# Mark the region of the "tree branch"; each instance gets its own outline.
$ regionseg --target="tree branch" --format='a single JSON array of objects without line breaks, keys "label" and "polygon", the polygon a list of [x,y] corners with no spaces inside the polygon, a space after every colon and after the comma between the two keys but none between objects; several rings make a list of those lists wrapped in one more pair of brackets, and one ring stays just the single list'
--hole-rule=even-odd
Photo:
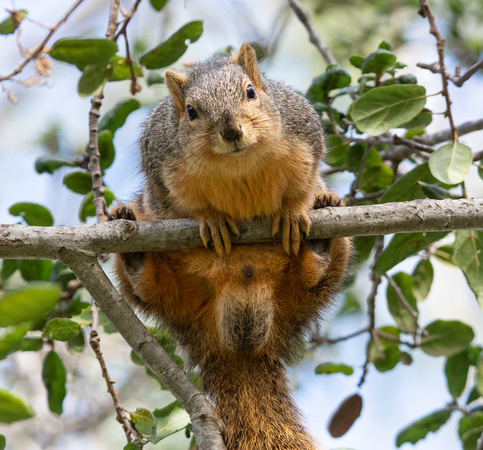
[{"label": "tree branch", "polygon": [[[442,142],[447,141],[452,139],[452,129],[447,129],[428,135],[424,135],[416,137],[415,138],[416,141],[429,145],[434,145]],[[459,136],[473,132],[483,130],[483,118],[474,121],[470,121],[466,122],[456,127]]]},{"label": "tree branch", "polygon": [[444,54],[445,40],[440,33],[436,25],[435,19],[431,11],[427,0],[420,0],[420,15],[428,20],[430,28],[430,32],[436,39],[436,45],[438,54],[441,77],[442,77],[442,94],[445,99],[446,105],[446,109],[445,116],[448,118],[452,132],[452,139],[455,144],[458,142],[458,133],[452,116],[451,107],[451,102],[448,90],[448,79],[444,61]]},{"label": "tree branch", "polygon": [[148,331],[114,287],[98,263],[96,257],[62,248],[59,252],[59,258],[62,262],[70,267],[90,294],[94,298],[108,318],[126,341],[152,371],[174,395],[190,416],[199,450],[221,450],[225,448],[217,418],[213,408],[203,393],[199,391],[187,376],[170,357],[152,335]]},{"label": "tree branch", "polygon": [[[0,258],[41,259],[59,259],[60,252],[67,250],[80,252],[85,255],[95,256],[104,253],[117,253],[143,251],[166,251],[184,248],[202,247],[198,223],[190,218],[164,221],[143,222],[120,220],[92,225],[85,225],[69,227],[29,227],[21,225],[0,225]],[[376,235],[385,235],[394,233],[442,231],[465,229],[483,229],[483,199],[439,200],[426,199],[377,205],[326,208],[309,212],[312,223],[309,239],[318,239],[349,236]],[[273,242],[270,218],[257,222],[240,224],[241,236],[232,238],[232,244],[244,244],[260,242]]]},{"label": "tree branch", "polygon": [[[447,78],[452,81],[455,86],[460,87],[476,73],[483,68],[483,60],[480,60],[469,68],[463,75],[457,75],[460,69],[457,65],[457,70],[455,75],[447,74]],[[418,67],[429,70],[433,73],[440,74],[441,72],[440,66],[438,62],[431,64],[421,63],[417,63]]]},{"label": "tree branch", "polygon": [[302,6],[298,0],[287,0],[290,6],[300,21],[304,26],[308,32],[310,41],[314,44],[326,62],[328,65],[337,64],[337,61],[333,55],[331,51],[325,43],[313,24],[308,13]]},{"label": "tree branch", "polygon": [[66,22],[68,18],[74,11],[82,2],[84,0],[77,0],[58,22],[55,24],[47,35],[30,54],[30,55],[21,62],[13,72],[6,76],[0,77],[0,82],[11,78],[20,73],[23,69],[31,60],[36,58],[43,51],[44,47],[53,35],[58,29],[62,24]]}]

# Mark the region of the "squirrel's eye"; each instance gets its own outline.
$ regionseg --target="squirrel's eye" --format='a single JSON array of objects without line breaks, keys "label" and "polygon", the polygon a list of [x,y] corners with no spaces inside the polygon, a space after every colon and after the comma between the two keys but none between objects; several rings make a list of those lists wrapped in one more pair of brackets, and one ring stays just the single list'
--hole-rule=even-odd
[{"label": "squirrel's eye", "polygon": [[187,109],[189,120],[191,121],[197,118],[198,118],[198,114],[194,108],[190,105],[187,105]]},{"label": "squirrel's eye", "polygon": [[250,85],[248,85],[247,88],[247,99],[249,100],[258,98],[257,97],[256,92],[254,88]]}]

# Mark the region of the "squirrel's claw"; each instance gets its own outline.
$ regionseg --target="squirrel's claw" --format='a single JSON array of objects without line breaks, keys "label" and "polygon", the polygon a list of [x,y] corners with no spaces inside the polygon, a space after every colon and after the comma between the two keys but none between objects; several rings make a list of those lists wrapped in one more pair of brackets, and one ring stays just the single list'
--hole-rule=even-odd
[{"label": "squirrel's claw", "polygon": [[296,216],[286,213],[281,213],[283,214],[274,215],[272,219],[272,231],[273,235],[277,234],[280,230],[280,222],[282,225],[282,245],[286,253],[289,254],[292,252],[296,255],[299,253],[301,241],[308,235],[310,227],[310,219],[306,213],[300,213]]},{"label": "squirrel's claw", "polygon": [[319,209],[327,207],[338,207],[345,206],[344,200],[338,198],[337,194],[331,192],[323,191],[316,195],[314,202],[313,209]]},{"label": "squirrel's claw", "polygon": [[131,220],[135,221],[136,219],[134,212],[131,209],[124,206],[125,207],[119,208],[114,209],[116,210],[111,210],[111,214],[108,214],[107,219],[107,221],[111,221],[121,219]]},{"label": "squirrel's claw", "polygon": [[237,224],[231,217],[219,217],[217,218],[205,218],[199,219],[200,227],[200,235],[204,243],[205,247],[214,249],[219,256],[228,256],[231,251],[231,240],[227,225],[227,223],[232,232],[236,235],[240,234]]}]

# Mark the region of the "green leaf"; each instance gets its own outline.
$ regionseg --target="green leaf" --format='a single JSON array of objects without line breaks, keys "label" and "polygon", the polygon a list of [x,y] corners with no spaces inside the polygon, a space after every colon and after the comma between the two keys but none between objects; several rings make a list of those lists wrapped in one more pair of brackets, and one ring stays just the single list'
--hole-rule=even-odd
[{"label": "green leaf", "polygon": [[48,209],[41,205],[35,203],[25,202],[21,202],[13,205],[9,208],[9,213],[14,216],[21,216],[29,226],[52,226],[54,222],[52,215]]},{"label": "green leaf", "polygon": [[167,2],[167,0],[150,0],[150,2],[152,6],[156,11],[160,11],[165,5]]},{"label": "green leaf", "polygon": [[100,166],[102,170],[109,168],[112,164],[114,160],[115,156],[115,150],[113,142],[113,133],[109,130],[104,130],[99,133],[98,138],[98,145],[100,156]]},{"label": "green leaf", "polygon": [[481,395],[476,387],[474,387],[470,392],[467,399],[466,404],[468,405],[473,402],[477,400],[481,397]]},{"label": "green leaf", "polygon": [[11,423],[22,420],[29,419],[35,415],[33,411],[29,405],[28,405],[21,399],[10,391],[0,389],[0,423]]},{"label": "green leaf", "polygon": [[0,299],[0,327],[19,324],[25,322],[31,321],[36,322],[43,318],[56,304],[60,297],[60,289],[55,285],[50,284],[34,285],[30,284],[20,289],[10,292],[6,291],[5,296]]},{"label": "green leaf", "polygon": [[82,353],[85,347],[86,343],[84,334],[82,330],[80,328],[80,332],[73,338],[67,341],[68,350],[73,354],[77,354]]},{"label": "green leaf", "polygon": [[99,124],[99,131],[110,130],[114,136],[116,130],[123,126],[128,116],[134,111],[140,108],[140,104],[138,100],[134,99],[128,99],[130,100],[125,100],[118,103],[101,118]]},{"label": "green leaf", "polygon": [[52,156],[42,156],[38,158],[35,162],[35,170],[40,174],[46,172],[50,174],[53,174],[55,170],[63,166],[74,167],[76,166],[75,162],[71,159],[58,156]]},{"label": "green leaf", "polygon": [[463,445],[463,450],[477,450],[477,443],[483,431],[483,412],[476,412],[468,416],[464,416],[460,419],[458,432]]},{"label": "green leaf", "polygon": [[62,415],[62,406],[66,393],[65,385],[66,381],[66,373],[62,362],[58,354],[52,350],[45,356],[42,373],[42,379],[47,390],[49,410],[58,415]]},{"label": "green leaf", "polygon": [[399,432],[396,438],[396,445],[398,448],[405,443],[410,443],[414,444],[426,437],[428,433],[437,431],[447,422],[451,415],[452,410],[448,409],[443,409],[432,413],[429,415],[413,423]]},{"label": "green leaf", "polygon": [[452,260],[463,272],[471,289],[473,290],[481,308],[483,308],[483,231],[467,230],[455,231],[455,237],[454,250]]},{"label": "green leaf", "polygon": [[50,260],[20,260],[19,264],[19,268],[22,276],[26,281],[49,281],[51,277],[53,266],[53,262]]},{"label": "green leaf", "polygon": [[353,239],[353,244],[355,249],[353,257],[355,264],[361,264],[368,259],[371,253],[375,243],[375,236],[358,236]]},{"label": "green leaf", "polygon": [[65,175],[63,179],[63,183],[67,188],[76,193],[84,195],[88,193],[92,190],[92,174],[82,171],[75,171],[69,173]]},{"label": "green leaf", "polygon": [[371,193],[379,191],[387,188],[391,183],[393,181],[394,175],[393,171],[390,168],[383,164],[379,164],[374,166],[364,169],[361,176],[359,186],[360,190],[365,193]]},{"label": "green leaf", "polygon": [[0,434],[0,450],[5,450],[6,446],[6,440],[5,436]]},{"label": "green leaf", "polygon": [[[117,81],[121,81],[129,79],[132,77],[131,68],[127,62],[126,58],[114,56],[111,60],[109,65],[112,71],[107,80],[111,82]],[[136,77],[143,77],[143,70],[135,61],[131,61],[131,63],[135,78]]]},{"label": "green leaf", "polygon": [[398,126],[401,128],[404,128],[410,130],[414,130],[423,129],[427,127],[432,121],[432,112],[425,108],[411,120]]},{"label": "green leaf", "polygon": [[197,42],[203,31],[203,21],[194,21],[185,25],[181,28],[164,42],[157,47],[143,55],[140,60],[140,63],[149,69],[157,69],[169,66],[175,62],[184,54],[187,49],[186,41],[188,40],[192,43]]},{"label": "green leaf", "polygon": [[362,66],[363,61],[364,63],[364,57],[363,57],[359,55],[352,55],[349,59],[350,63],[355,67],[360,69]]},{"label": "green leaf", "polygon": [[55,59],[75,65],[82,71],[88,64],[92,65],[106,63],[115,55],[118,50],[117,44],[113,41],[104,39],[82,38],[62,38],[54,43],[50,51],[50,56]]},{"label": "green leaf", "polygon": [[[346,166],[349,171],[355,173],[359,171],[362,159],[364,155],[366,146],[361,143],[357,143],[353,145],[350,145],[347,156],[346,161]],[[382,159],[378,162],[382,162]]]},{"label": "green leaf", "polygon": [[445,232],[424,232],[422,233],[400,233],[395,235],[379,257],[377,267],[376,274],[380,276],[404,260],[409,256],[414,254],[426,248],[432,243],[441,239],[449,233]]},{"label": "green leaf", "polygon": [[[374,365],[377,370],[382,373],[393,369],[400,361],[400,350],[397,343],[383,337],[379,337],[377,346],[373,339],[370,342],[368,351],[369,359]],[[399,330],[392,326],[380,327],[380,331],[393,336],[399,339]]]},{"label": "green leaf", "polygon": [[398,201],[406,201],[426,198],[426,196],[422,189],[420,181],[433,184],[438,181],[431,175],[429,168],[428,163],[424,163],[417,166],[397,180],[383,195],[380,199],[380,203],[384,203]]},{"label": "green leaf", "polygon": [[175,401],[164,408],[153,411],[155,417],[157,422],[157,433],[155,438],[150,440],[152,443],[156,443],[165,438],[189,426],[190,424],[190,419],[188,414],[181,406],[179,402]]},{"label": "green leaf", "polygon": [[[80,206],[79,213],[79,219],[83,222],[85,222],[87,217],[96,217],[94,202],[93,201],[94,197],[94,193],[92,191],[86,195],[83,199]],[[104,187],[104,197],[106,201],[106,205],[108,206],[112,203],[114,199],[114,195],[108,188]]]},{"label": "green leaf", "polygon": [[328,165],[337,167],[343,165],[347,156],[350,147],[349,143],[343,141],[341,137],[334,135],[330,135],[327,139],[328,154],[325,157],[325,161]]},{"label": "green leaf", "polygon": [[342,364],[327,362],[329,363],[324,363],[320,364],[316,367],[315,372],[317,375],[326,374],[330,374],[341,373],[345,375],[352,375],[354,371],[352,367],[344,364]]},{"label": "green leaf", "polygon": [[451,356],[467,349],[470,345],[474,337],[474,333],[471,327],[459,321],[450,321],[436,320],[427,326],[423,332],[420,347],[426,354],[433,356]]},{"label": "green leaf", "polygon": [[130,412],[130,416],[131,422],[136,430],[138,432],[144,436],[151,436],[156,433],[156,422],[155,418],[151,412],[147,409],[137,408],[135,412]]},{"label": "green leaf", "polygon": [[481,396],[483,396],[483,352],[481,352],[477,360],[476,367],[476,387]]},{"label": "green leaf", "polygon": [[464,351],[465,352],[458,353],[452,356],[448,357],[445,366],[445,372],[447,385],[449,393],[456,399],[462,394],[466,386],[470,364],[469,363],[468,352]]},{"label": "green leaf", "polygon": [[4,282],[17,270],[19,263],[19,261],[14,259],[10,260],[9,259],[5,259],[3,260],[2,261],[2,269],[0,273],[0,279],[3,283]]},{"label": "green leaf", "polygon": [[160,73],[155,72],[151,72],[147,74],[146,81],[148,87],[149,87],[156,84],[164,84],[165,82],[165,77]]},{"label": "green leaf", "polygon": [[77,91],[80,97],[87,97],[98,94],[103,88],[108,79],[112,74],[112,65],[108,63],[101,63],[97,64],[88,64],[83,69],[83,73],[78,83]]},{"label": "green leaf", "polygon": [[[397,77],[398,84],[417,84],[417,78],[412,74],[404,74]],[[428,111],[430,110],[423,110],[423,112],[426,111],[430,112]]]},{"label": "green leaf", "polygon": [[3,332],[0,332],[0,360],[5,359],[8,355],[21,349],[22,345],[22,340],[25,335],[30,328],[30,324],[21,324],[15,327],[8,327],[3,330]]},{"label": "green leaf", "polygon": [[9,17],[0,23],[0,34],[5,35],[14,33],[28,13],[26,10],[20,10],[16,11],[10,12],[10,17]]},{"label": "green leaf", "polygon": [[327,99],[329,91],[343,88],[349,85],[351,81],[350,74],[343,68],[337,65],[329,65],[324,73],[313,79],[306,96],[310,102],[322,102]]},{"label": "green leaf", "polygon": [[136,444],[132,443],[130,443],[126,445],[123,448],[123,450],[139,450],[139,448]]},{"label": "green leaf", "polygon": [[350,114],[358,129],[373,136],[378,136],[393,128],[397,128],[402,124],[412,120],[424,107],[426,100],[425,96],[426,92],[424,87],[416,85],[394,85],[392,86],[385,86],[372,89],[361,95],[350,107]]},{"label": "green leaf", "polygon": [[363,74],[370,73],[382,74],[387,69],[391,67],[395,64],[397,59],[395,54],[388,50],[383,48],[379,48],[379,49],[372,53],[367,56],[363,61],[361,65],[361,69]]},{"label": "green leaf", "polygon": [[430,184],[425,183],[421,181],[418,182],[421,187],[421,189],[427,198],[440,200],[447,199],[455,199],[460,198],[454,195],[448,190],[442,187],[436,185]]},{"label": "green leaf", "polygon": [[71,320],[62,318],[54,318],[48,322],[45,326],[43,330],[42,336],[54,340],[63,341],[67,341],[77,336],[81,330],[81,326],[77,323]]},{"label": "green leaf", "polygon": [[429,259],[422,259],[418,264],[414,270],[412,275],[413,279],[413,284],[412,291],[414,296],[418,301],[422,301],[426,298],[430,291],[433,280],[433,267]]},{"label": "green leaf", "polygon": [[21,345],[21,351],[26,351],[24,352],[30,351],[34,352],[38,351],[43,348],[43,340],[40,338],[33,338],[27,337],[22,340]]},{"label": "green leaf", "polygon": [[391,47],[390,44],[383,40],[380,44],[379,43],[378,49],[384,49],[388,51],[391,51]]},{"label": "green leaf", "polygon": [[[389,283],[387,287],[387,302],[389,311],[401,331],[411,334],[416,334],[418,327],[416,321],[412,316],[399,297],[392,285]],[[418,313],[417,302],[412,292],[413,282],[412,277],[405,273],[401,272],[394,275],[392,278],[395,283],[398,287],[401,294],[416,314]]]},{"label": "green leaf", "polygon": [[466,145],[459,143],[455,144],[451,143],[442,146],[432,153],[429,158],[429,167],[433,176],[442,182],[451,185],[458,184],[465,180],[473,161],[472,150]]},{"label": "green leaf", "polygon": [[443,263],[452,267],[456,267],[455,263],[453,261],[453,246],[451,245],[443,245],[445,246],[440,246],[435,249],[432,249],[431,254],[438,260]]}]

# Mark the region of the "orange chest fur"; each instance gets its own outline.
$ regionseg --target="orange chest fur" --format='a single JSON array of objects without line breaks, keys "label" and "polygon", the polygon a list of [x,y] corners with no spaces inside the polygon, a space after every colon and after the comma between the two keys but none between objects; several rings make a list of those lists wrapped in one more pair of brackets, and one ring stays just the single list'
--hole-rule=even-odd
[{"label": "orange chest fur", "polygon": [[166,181],[169,189],[181,208],[189,213],[205,210],[214,210],[228,214],[236,220],[250,219],[256,216],[269,216],[280,210],[287,199],[300,199],[303,203],[311,195],[315,182],[314,164],[304,151],[296,151],[282,148],[283,152],[275,157],[257,157],[249,161],[250,155],[243,155],[239,157],[232,155],[212,155],[205,157],[203,162],[194,168],[188,161],[179,163]]}]

